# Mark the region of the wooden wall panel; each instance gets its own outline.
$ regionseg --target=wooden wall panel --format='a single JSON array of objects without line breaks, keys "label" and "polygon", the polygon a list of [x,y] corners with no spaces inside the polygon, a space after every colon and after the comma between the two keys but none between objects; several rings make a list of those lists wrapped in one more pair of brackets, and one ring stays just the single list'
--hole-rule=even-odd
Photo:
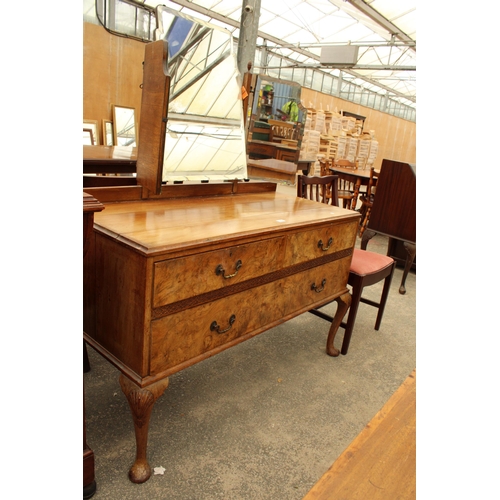
[{"label": "wooden wall panel", "polygon": [[144,58],[145,43],[110,34],[103,27],[88,23],[83,23],[83,119],[97,120],[101,129],[103,119],[112,120],[112,104],[136,108],[136,118],[139,125],[141,101],[142,65]]},{"label": "wooden wall panel", "polygon": [[301,92],[302,104],[307,107],[312,107],[317,110],[341,111],[342,110],[361,115],[366,117],[364,131],[375,130],[375,137],[379,143],[379,152],[374,166],[379,169],[384,158],[411,163],[416,163],[416,123],[403,119],[329,95],[309,89],[303,88]]}]

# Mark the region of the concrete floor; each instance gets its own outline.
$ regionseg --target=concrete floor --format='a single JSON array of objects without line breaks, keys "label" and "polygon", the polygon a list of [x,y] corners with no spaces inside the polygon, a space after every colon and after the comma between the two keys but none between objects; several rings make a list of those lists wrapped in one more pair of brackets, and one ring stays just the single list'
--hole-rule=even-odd
[{"label": "concrete floor", "polygon": [[[87,442],[95,453],[96,499],[145,500],[167,499],[172,500],[300,500],[377,412],[416,366],[416,275],[411,271],[406,282],[407,294],[398,294],[403,269],[396,268],[380,331],[373,330],[377,309],[364,304],[360,305],[348,354],[334,359],[324,352],[329,323],[309,313],[303,314],[254,338],[172,376],[168,388],[155,404],[149,430],[148,458],[151,466],[165,468],[164,475],[154,475],[143,485],[132,484],[128,478],[128,470],[135,458],[135,440],[130,410],[118,382],[119,372],[89,347],[91,371],[84,375],[86,396]],[[369,242],[368,250],[386,254],[386,237],[377,236]],[[377,300],[381,292],[381,283],[365,289],[365,295]],[[340,328],[335,344],[340,349],[344,331]],[[335,303],[324,308],[334,313]]]}]

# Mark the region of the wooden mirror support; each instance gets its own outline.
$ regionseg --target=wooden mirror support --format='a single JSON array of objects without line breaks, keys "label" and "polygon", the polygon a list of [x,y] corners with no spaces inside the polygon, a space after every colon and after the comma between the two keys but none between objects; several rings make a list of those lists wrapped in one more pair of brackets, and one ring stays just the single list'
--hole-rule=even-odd
[{"label": "wooden mirror support", "polygon": [[169,95],[170,78],[167,74],[166,66],[168,55],[168,44],[163,39],[146,45],[145,52],[144,73],[140,120],[141,132],[141,140],[138,146],[137,169],[137,181],[149,192],[160,195],[161,187],[167,118]]}]

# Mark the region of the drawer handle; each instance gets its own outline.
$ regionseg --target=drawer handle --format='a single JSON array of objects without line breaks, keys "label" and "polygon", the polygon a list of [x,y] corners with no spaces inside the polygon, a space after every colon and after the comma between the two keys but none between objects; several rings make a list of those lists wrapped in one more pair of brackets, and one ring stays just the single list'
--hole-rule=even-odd
[{"label": "drawer handle", "polygon": [[321,240],[318,241],[318,248],[323,249],[321,250],[326,251],[329,249],[333,242],[333,238],[331,236],[328,241],[327,246],[323,248],[323,241]]},{"label": "drawer handle", "polygon": [[217,331],[218,334],[221,334],[225,333],[231,329],[236,319],[236,315],[232,314],[229,320],[229,327],[223,330],[220,330],[220,326],[217,323],[217,321],[213,321],[210,326],[210,330],[213,331]]},{"label": "drawer handle", "polygon": [[311,286],[311,290],[313,290],[317,293],[319,293],[323,291],[326,283],[326,279],[327,278],[323,279],[321,283],[321,287],[319,289],[314,282]]},{"label": "drawer handle", "polygon": [[225,279],[228,279],[233,277],[237,275],[239,270],[240,269],[242,265],[242,261],[238,260],[235,267],[236,271],[232,274],[228,275],[225,275],[225,271],[222,265],[218,265],[215,272],[218,276],[222,274]]}]

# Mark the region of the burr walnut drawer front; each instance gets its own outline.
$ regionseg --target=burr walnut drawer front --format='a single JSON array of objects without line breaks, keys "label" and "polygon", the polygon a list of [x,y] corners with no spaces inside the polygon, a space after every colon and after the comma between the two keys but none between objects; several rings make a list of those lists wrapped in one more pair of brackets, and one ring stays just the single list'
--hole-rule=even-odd
[{"label": "burr walnut drawer front", "polygon": [[281,267],[283,261],[285,242],[284,238],[275,238],[203,253],[159,262],[154,265],[154,290],[153,307],[155,308],[215,290],[275,271]]},{"label": "burr walnut drawer front", "polygon": [[301,232],[290,235],[287,245],[286,257],[285,258],[288,265],[292,265],[328,255],[343,250],[353,248],[356,235],[357,221],[341,224],[333,224],[316,229]]},{"label": "burr walnut drawer front", "polygon": [[339,295],[345,288],[351,260],[350,256],[274,281],[195,307],[183,310],[152,321],[151,326],[152,341],[151,350],[151,374],[154,375],[200,356],[231,342],[244,335],[262,331],[312,307],[320,302],[325,303]]}]

